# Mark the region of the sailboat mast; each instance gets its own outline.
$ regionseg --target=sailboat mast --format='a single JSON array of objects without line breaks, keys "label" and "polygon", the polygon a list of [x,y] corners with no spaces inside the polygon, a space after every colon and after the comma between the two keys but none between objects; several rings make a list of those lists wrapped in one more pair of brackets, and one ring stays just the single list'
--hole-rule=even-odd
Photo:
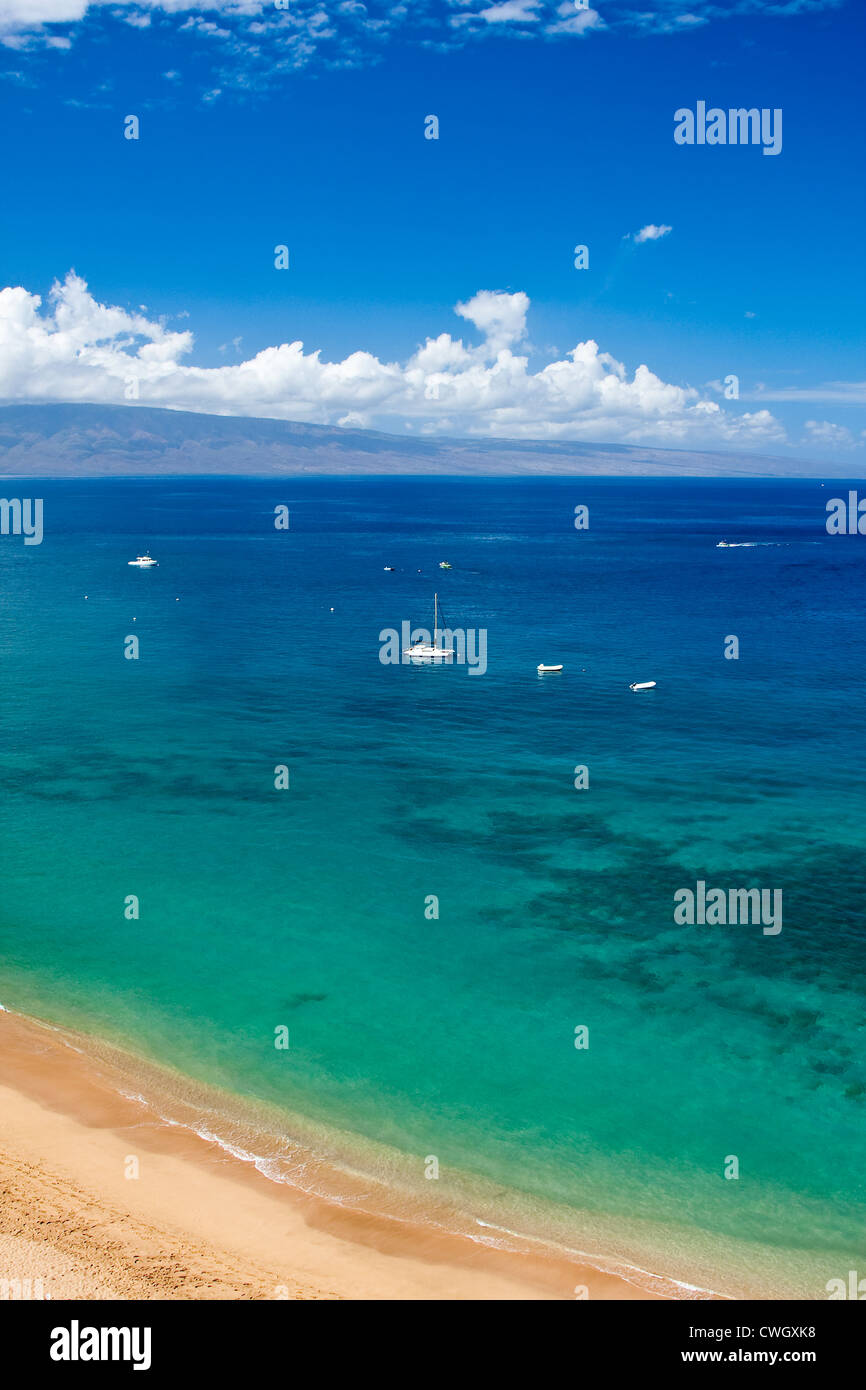
[{"label": "sailboat mast", "polygon": [[438,627],[438,594],[434,592],[434,618],[433,641],[433,645],[435,646]]}]

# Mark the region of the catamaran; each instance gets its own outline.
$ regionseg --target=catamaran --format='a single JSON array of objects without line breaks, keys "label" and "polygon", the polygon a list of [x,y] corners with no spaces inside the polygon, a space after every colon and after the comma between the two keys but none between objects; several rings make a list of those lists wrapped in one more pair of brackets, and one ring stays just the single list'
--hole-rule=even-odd
[{"label": "catamaran", "polygon": [[411,657],[432,659],[453,656],[455,650],[438,645],[439,629],[439,618],[438,595],[434,593],[434,620],[432,638],[432,643],[418,642],[404,649],[404,654]]}]

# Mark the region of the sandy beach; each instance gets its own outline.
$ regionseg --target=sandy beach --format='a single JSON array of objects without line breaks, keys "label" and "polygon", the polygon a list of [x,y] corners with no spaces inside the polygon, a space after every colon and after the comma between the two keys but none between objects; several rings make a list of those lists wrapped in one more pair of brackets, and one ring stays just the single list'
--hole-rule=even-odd
[{"label": "sandy beach", "polygon": [[0,1012],[0,1279],[11,1283],[29,1280],[33,1296],[99,1299],[573,1299],[582,1285],[592,1299],[634,1299],[655,1297],[627,1280],[554,1255],[497,1250],[434,1228],[349,1210],[275,1182],[185,1128],[142,1120],[142,1106],[119,1092],[123,1077],[76,1048],[75,1036],[8,1012]]}]

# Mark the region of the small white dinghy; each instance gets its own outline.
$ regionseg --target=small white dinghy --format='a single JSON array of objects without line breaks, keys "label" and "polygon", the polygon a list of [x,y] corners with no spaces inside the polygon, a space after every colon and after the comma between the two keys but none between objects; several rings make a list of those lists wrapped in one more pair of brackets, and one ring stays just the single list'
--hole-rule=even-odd
[{"label": "small white dinghy", "polygon": [[558,672],[563,670],[563,664],[539,664],[536,669],[540,673]]},{"label": "small white dinghy", "polygon": [[657,683],[653,680],[648,682],[638,683],[632,683],[629,688],[633,691],[647,690],[648,689],[655,688]]}]

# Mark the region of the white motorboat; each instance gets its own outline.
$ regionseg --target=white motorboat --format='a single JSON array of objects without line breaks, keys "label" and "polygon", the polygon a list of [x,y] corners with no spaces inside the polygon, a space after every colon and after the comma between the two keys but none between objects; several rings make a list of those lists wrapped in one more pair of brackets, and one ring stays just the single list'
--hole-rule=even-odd
[{"label": "white motorboat", "polygon": [[654,681],[648,681],[650,682],[634,683],[630,684],[629,688],[633,691],[645,690],[655,688],[657,683]]},{"label": "white motorboat", "polygon": [[145,568],[159,565],[158,562],[147,553],[140,555],[126,563],[131,566]]},{"label": "white motorboat", "polygon": [[558,672],[563,670],[563,664],[539,664],[536,669],[540,673]]}]

